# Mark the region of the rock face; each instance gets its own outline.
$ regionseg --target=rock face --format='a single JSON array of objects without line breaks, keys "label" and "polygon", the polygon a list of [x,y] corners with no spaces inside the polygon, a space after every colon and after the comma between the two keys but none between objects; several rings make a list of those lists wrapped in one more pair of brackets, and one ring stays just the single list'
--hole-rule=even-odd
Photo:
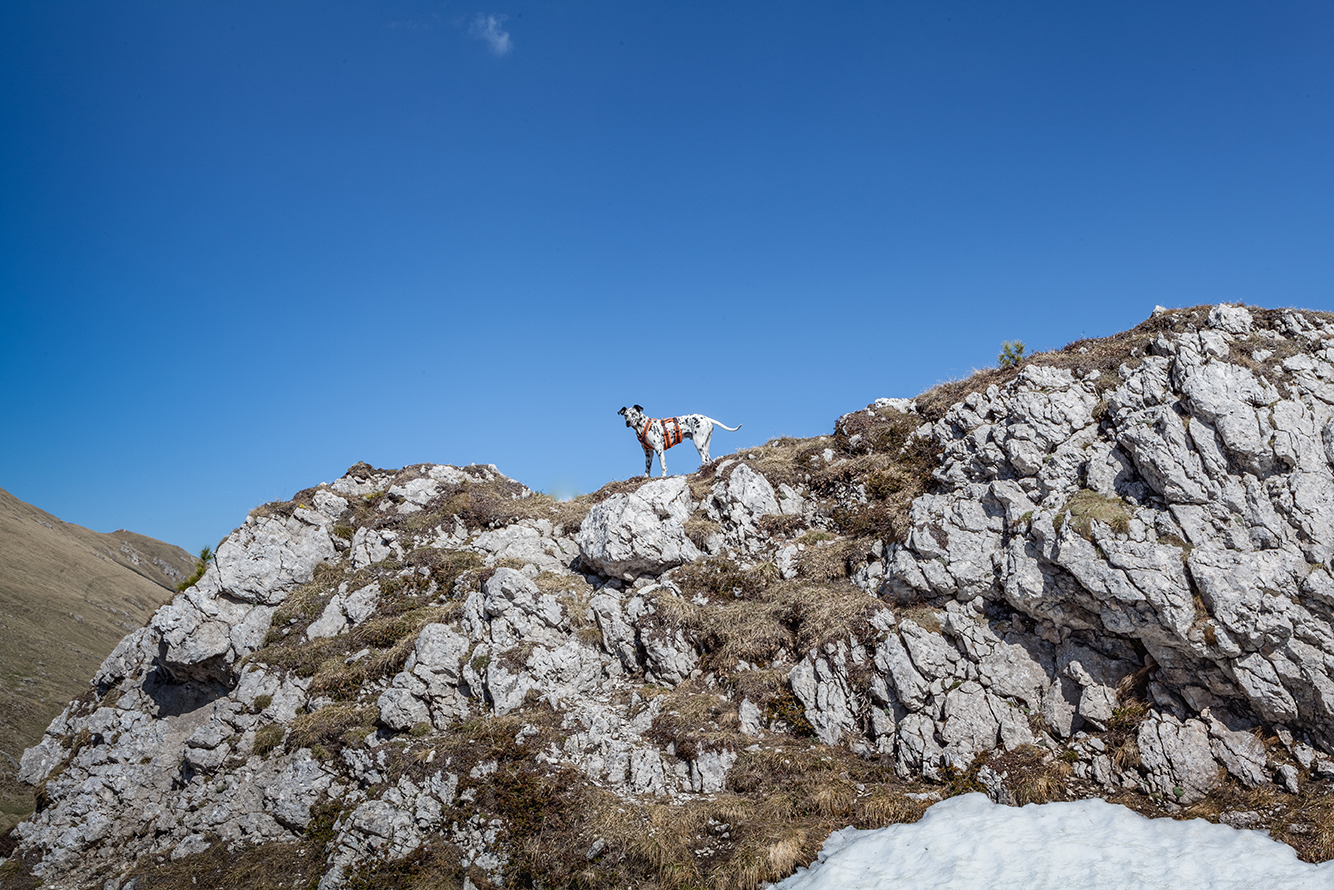
[{"label": "rock face", "polygon": [[[1314,314],[1223,306],[1162,313],[1128,334],[1036,357],[932,411],[932,399],[884,400],[840,419],[831,438],[778,441],[680,476],[558,505],[486,467],[352,468],[344,477],[257,511],[221,545],[209,573],[116,647],[93,684],[22,758],[22,779],[40,788],[39,811],[15,830],[16,859],[50,886],[127,888],[163,861],[193,862],[221,848],[236,856],[302,840],[311,883],[327,890],[427,861],[480,887],[518,881],[648,886],[765,863],[758,880],[781,878],[793,866],[783,818],[885,819],[884,794],[911,813],[933,784],[971,776],[998,801],[1033,800],[1032,770],[1047,770],[1068,796],[1126,793],[1169,814],[1230,786],[1305,799],[1328,793],[1334,759],[1334,323]],[[1226,814],[1300,843],[1278,818],[1270,811]],[[796,802],[777,812],[761,804],[779,788]]]},{"label": "rock face", "polygon": [[[1298,725],[1322,751],[1334,745],[1334,679],[1328,660],[1334,636],[1329,609],[1331,547],[1334,543],[1334,475],[1326,445],[1334,425],[1334,327],[1294,312],[1274,314],[1263,331],[1244,307],[1219,306],[1195,330],[1157,335],[1143,355],[1120,366],[1116,377],[1029,365],[1006,387],[993,387],[953,407],[929,432],[945,446],[938,492],[914,503],[908,540],[894,550],[885,584],[895,597],[944,596],[983,610],[1004,604],[1035,622],[1039,634],[1052,640],[1073,634],[1134,646],[1144,657],[1103,644],[1104,654],[1116,657],[1103,689],[1145,662],[1153,668],[1150,698],[1165,720],[1140,729],[1140,749],[1152,752],[1151,783],[1193,801],[1212,788],[1215,767],[1208,762],[1209,740],[1201,712],[1226,715],[1223,721]],[[1074,722],[1052,722],[1058,736],[1083,724],[1106,725],[1090,712],[1089,681],[1066,672],[1081,688]]]},{"label": "rock face", "polygon": [[646,574],[656,574],[699,557],[700,552],[685,534],[684,523],[692,509],[688,485],[684,477],[671,477],[646,483],[634,492],[616,495],[592,509],[580,528],[576,541],[587,565],[597,573],[627,580]]}]

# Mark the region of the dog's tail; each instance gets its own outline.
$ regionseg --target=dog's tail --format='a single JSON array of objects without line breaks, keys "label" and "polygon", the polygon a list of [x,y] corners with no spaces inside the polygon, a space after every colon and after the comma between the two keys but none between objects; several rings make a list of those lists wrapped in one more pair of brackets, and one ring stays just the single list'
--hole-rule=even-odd
[{"label": "dog's tail", "polygon": [[716,426],[728,431],[735,431],[741,428],[742,424],[739,423],[737,427],[729,427],[717,420],[706,416],[709,421]]}]

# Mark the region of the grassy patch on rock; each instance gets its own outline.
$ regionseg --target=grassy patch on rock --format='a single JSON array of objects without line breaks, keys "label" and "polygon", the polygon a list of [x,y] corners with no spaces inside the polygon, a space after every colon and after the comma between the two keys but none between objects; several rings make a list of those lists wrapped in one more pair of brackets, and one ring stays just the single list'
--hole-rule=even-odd
[{"label": "grassy patch on rock", "polygon": [[271,843],[230,851],[224,843],[216,843],[207,850],[174,860],[167,857],[157,857],[139,864],[129,873],[136,890],[198,890],[205,887],[223,890],[314,890],[324,870],[324,846],[308,840],[299,842]]},{"label": "grassy patch on rock", "polygon": [[1129,532],[1131,516],[1125,502],[1115,497],[1108,497],[1086,488],[1074,493],[1061,512],[1066,515],[1073,531],[1089,541],[1093,540],[1093,525],[1095,521],[1101,523],[1117,534],[1125,534]]}]

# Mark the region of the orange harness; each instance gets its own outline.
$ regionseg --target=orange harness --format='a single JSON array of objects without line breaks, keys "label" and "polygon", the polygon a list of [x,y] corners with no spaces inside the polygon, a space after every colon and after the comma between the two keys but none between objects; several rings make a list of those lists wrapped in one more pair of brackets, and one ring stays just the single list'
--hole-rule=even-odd
[{"label": "orange harness", "polygon": [[676,417],[659,420],[651,419],[646,420],[638,435],[642,447],[646,454],[653,453],[653,449],[648,440],[648,433],[654,423],[661,423],[664,437],[664,451],[683,441],[680,425]]}]

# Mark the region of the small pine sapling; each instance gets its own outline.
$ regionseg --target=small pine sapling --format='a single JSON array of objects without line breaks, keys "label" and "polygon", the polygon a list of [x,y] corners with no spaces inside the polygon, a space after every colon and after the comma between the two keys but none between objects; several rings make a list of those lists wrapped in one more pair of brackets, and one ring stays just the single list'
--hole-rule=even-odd
[{"label": "small pine sapling", "polygon": [[1021,341],[1003,341],[1001,352],[998,357],[998,364],[1001,369],[1017,368],[1027,357],[1025,344]]}]

